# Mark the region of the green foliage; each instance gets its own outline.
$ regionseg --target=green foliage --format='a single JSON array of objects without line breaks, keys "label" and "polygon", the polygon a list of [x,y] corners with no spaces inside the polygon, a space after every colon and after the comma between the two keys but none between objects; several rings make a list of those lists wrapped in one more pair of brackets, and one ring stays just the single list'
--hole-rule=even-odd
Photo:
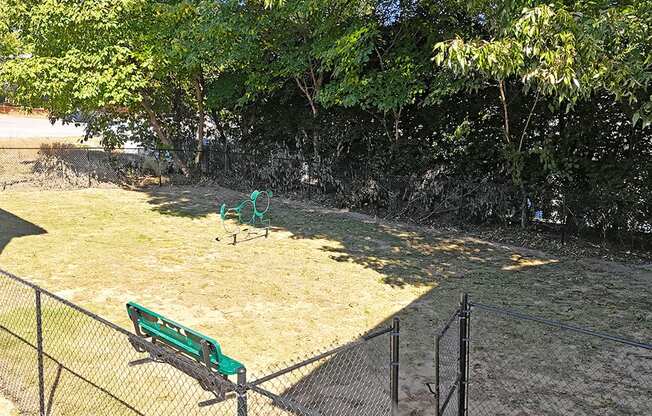
[{"label": "green foliage", "polygon": [[650,24],[652,17],[651,2],[636,2],[632,5],[614,6],[608,2],[573,2],[571,6],[561,2],[526,7],[511,19],[507,19],[505,10],[498,20],[492,22],[492,28],[484,37],[472,37],[466,40],[460,37],[436,44],[434,61],[461,75],[473,74],[491,80],[519,79],[525,91],[532,89],[552,98],[551,104],[555,105],[565,103],[567,110],[578,101],[604,91],[611,93],[615,99],[636,106],[635,122],[642,118],[647,125],[650,121],[649,102],[641,102],[638,96],[645,95],[652,76],[652,69]]},{"label": "green foliage", "polygon": [[13,26],[12,22],[15,11],[10,3],[6,0],[0,0],[0,16],[4,16],[6,18],[0,18],[0,64],[6,59],[17,54],[20,50],[19,34],[16,27]]},{"label": "green foliage", "polygon": [[118,2],[108,1],[84,2],[81,6],[78,2],[55,1],[24,3],[13,0],[14,6],[21,4],[20,11],[12,18],[21,21],[15,32],[20,34],[21,48],[14,59],[7,60],[0,70],[0,78],[14,87],[13,98],[22,105],[47,107],[56,115],[62,116],[74,112],[78,109],[88,110],[116,106],[130,106],[139,100],[139,91],[147,84],[152,65],[151,59],[130,45],[129,35],[133,29],[131,21],[134,15],[141,12],[140,3],[128,0]]},{"label": "green foliage", "polygon": [[[20,105],[48,108],[52,117],[67,120],[77,111],[90,115],[89,134],[100,135],[108,148],[128,140],[195,151],[202,136],[223,146],[225,152],[258,150],[291,156],[293,161],[312,159],[322,189],[337,193],[341,204],[403,208],[412,201],[405,190],[427,201],[433,212],[455,213],[463,221],[515,220],[521,211],[527,220],[527,198],[544,208],[548,219],[560,221],[570,214],[577,226],[634,231],[649,223],[650,181],[652,102],[652,0],[627,1],[443,0],[398,1],[344,0],[251,1],[225,0],[100,0],[89,2],[66,0],[0,0],[0,84],[11,100]],[[397,190],[389,177],[410,177]],[[190,171],[194,161],[185,161]]]}]

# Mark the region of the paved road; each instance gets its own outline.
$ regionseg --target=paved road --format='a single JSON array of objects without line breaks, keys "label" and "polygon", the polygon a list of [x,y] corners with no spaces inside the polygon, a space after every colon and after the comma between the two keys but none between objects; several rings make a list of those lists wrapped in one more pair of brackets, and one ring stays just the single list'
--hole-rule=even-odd
[{"label": "paved road", "polygon": [[59,121],[53,126],[47,118],[29,117],[14,115],[0,115],[0,138],[37,138],[54,137],[58,138],[67,137],[77,137],[85,135],[83,126],[77,127],[74,125],[62,125]]}]

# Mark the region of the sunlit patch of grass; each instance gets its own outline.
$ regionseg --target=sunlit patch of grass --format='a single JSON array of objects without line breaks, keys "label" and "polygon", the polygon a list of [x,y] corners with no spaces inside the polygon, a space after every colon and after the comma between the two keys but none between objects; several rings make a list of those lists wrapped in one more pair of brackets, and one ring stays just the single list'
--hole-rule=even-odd
[{"label": "sunlit patch of grass", "polygon": [[18,411],[13,403],[7,399],[0,396],[0,415],[7,416],[19,416],[19,415]]},{"label": "sunlit patch of grass", "polygon": [[511,255],[512,264],[503,266],[501,270],[512,271],[521,270],[525,268],[552,264],[560,262],[556,259],[550,259],[528,258],[517,254]]}]

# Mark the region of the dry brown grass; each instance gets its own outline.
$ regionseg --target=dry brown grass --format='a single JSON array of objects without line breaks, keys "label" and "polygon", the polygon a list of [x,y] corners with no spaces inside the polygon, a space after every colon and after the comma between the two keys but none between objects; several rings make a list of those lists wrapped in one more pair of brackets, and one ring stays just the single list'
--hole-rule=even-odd
[{"label": "dry brown grass", "polygon": [[132,191],[117,189],[91,189],[71,191],[8,191],[0,194],[0,267],[31,280],[128,328],[124,304],[131,299],[220,340],[226,353],[242,361],[255,373],[274,363],[308,353],[334,342],[343,342],[386,323],[396,313],[403,318],[401,394],[407,411],[427,408],[433,404],[423,384],[433,377],[432,335],[464,290],[486,303],[506,304],[516,308],[633,337],[649,334],[652,319],[651,266],[618,264],[597,259],[559,258],[540,252],[492,243],[445,230],[427,230],[374,221],[364,216],[274,200],[272,215],[274,228],[269,239],[256,239],[233,246],[214,238],[222,232],[216,211],[218,201],[237,199],[241,195],[219,188],[181,187]]}]

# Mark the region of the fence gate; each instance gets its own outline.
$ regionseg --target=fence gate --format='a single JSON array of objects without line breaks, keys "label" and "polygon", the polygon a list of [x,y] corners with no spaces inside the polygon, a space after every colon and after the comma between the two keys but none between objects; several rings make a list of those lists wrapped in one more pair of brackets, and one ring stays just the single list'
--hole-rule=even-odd
[{"label": "fence gate", "polygon": [[435,338],[435,381],[428,386],[435,398],[437,416],[550,415],[554,416],[577,415],[652,415],[652,344],[628,339],[503,308],[471,301],[467,295],[463,295],[459,305]]},{"label": "fence gate", "polygon": [[435,337],[435,381],[427,385],[429,389],[436,399],[436,416],[451,415],[465,415],[468,400],[467,392],[469,349],[470,311],[467,295],[462,295],[459,306],[447,320],[442,328]]}]

